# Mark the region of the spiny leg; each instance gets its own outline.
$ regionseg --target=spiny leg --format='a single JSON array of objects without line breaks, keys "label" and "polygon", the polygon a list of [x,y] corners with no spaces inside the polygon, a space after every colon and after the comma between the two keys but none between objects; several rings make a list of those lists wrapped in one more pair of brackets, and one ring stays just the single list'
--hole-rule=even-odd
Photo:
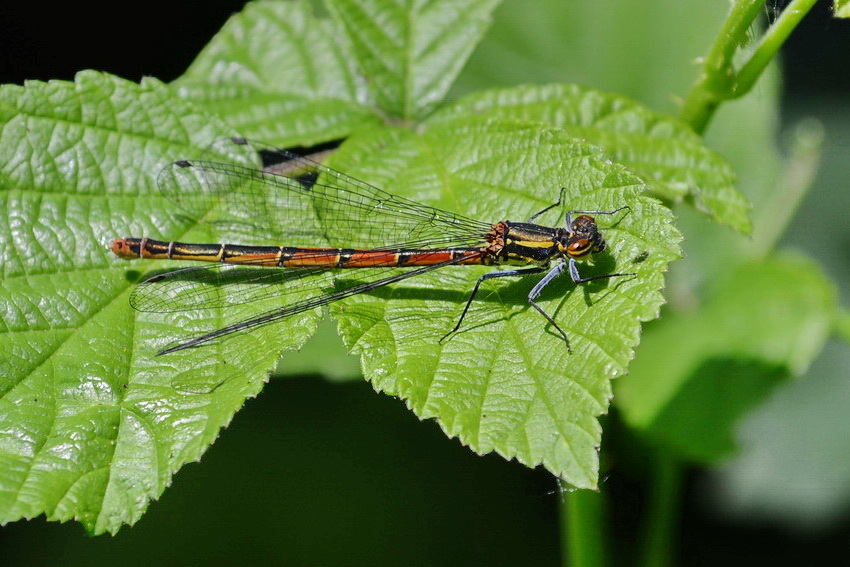
[{"label": "spiny leg", "polygon": [[572,258],[569,261],[569,271],[571,279],[574,283],[579,284],[601,279],[605,279],[614,277],[631,276],[635,276],[637,273],[616,273],[604,274],[586,277],[582,277],[579,273],[576,260]]},{"label": "spiny leg", "polygon": [[469,297],[458,321],[454,328],[444,335],[439,341],[441,343],[448,337],[457,331],[460,327],[482,283],[487,280],[495,278],[530,274],[543,272],[543,268],[537,267],[530,267],[532,268],[517,269],[492,272],[482,275],[477,281]]},{"label": "spiny leg", "polygon": [[572,216],[575,214],[583,214],[594,215],[603,214],[610,215],[626,209],[630,209],[629,205],[625,205],[616,209],[608,211],[602,210],[571,210],[566,213],[566,226],[571,228],[572,224]]},{"label": "spiny leg", "polygon": [[[597,214],[603,214],[610,215],[626,209],[631,209],[627,204],[616,209],[607,211],[605,210],[571,210],[566,213],[566,224],[569,228],[572,223],[572,216],[576,214],[588,214],[592,215]],[[561,205],[564,200],[566,189],[562,187],[557,201],[539,211],[530,217],[527,222],[531,223],[537,218],[548,211]]]},{"label": "spiny leg", "polygon": [[624,276],[632,276],[636,273],[612,273],[586,277],[582,277],[579,273],[576,260],[571,257],[568,264],[562,262],[558,264],[543,277],[534,287],[529,294],[528,301],[540,314],[544,316],[561,335],[565,342],[568,352],[572,353],[568,336],[560,327],[551,316],[544,311],[536,302],[535,300],[542,292],[544,288],[560,275],[567,266],[571,278],[574,283],[579,284],[601,279]]},{"label": "spiny leg", "polygon": [[[572,353],[567,334],[560,327],[551,316],[544,311],[535,301],[546,286],[559,276],[567,264],[560,262],[551,270],[533,287],[528,296],[529,304],[541,314],[561,335],[567,347],[569,353]],[[571,268],[574,261],[571,258]]]},{"label": "spiny leg", "polygon": [[[542,278],[529,293],[528,298],[529,303],[560,333],[566,344],[568,351],[572,353],[567,334],[560,327],[551,316],[544,311],[535,301],[545,287],[560,275],[567,266],[573,283],[579,284],[601,279],[625,276],[633,276],[637,273],[614,273],[583,277],[579,273],[576,260],[571,258],[568,264],[564,262],[559,263]],[[521,269],[507,270],[488,273],[481,276],[477,281],[465,305],[461,315],[455,326],[438,341],[441,343],[452,334],[458,331],[482,283],[487,280],[502,277],[517,276],[544,272],[541,266]]]},{"label": "spiny leg", "polygon": [[564,195],[566,190],[565,188],[561,188],[558,201],[546,207],[533,215],[529,218],[527,222],[531,223],[537,218],[548,211],[561,205],[564,199]]}]

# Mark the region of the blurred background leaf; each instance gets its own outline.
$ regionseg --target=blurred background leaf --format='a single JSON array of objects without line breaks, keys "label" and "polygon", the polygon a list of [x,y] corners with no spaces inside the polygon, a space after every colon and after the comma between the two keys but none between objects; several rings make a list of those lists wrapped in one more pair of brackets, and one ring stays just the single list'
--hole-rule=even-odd
[{"label": "blurred background leaf", "polygon": [[261,1],[247,4],[241,12],[234,14],[201,52],[182,76],[173,84],[181,95],[213,113],[228,116],[230,124],[243,136],[287,147],[314,144],[347,136],[360,125],[380,122],[372,107],[374,101],[350,53],[347,37],[329,18],[318,17],[308,2],[277,2]]}]

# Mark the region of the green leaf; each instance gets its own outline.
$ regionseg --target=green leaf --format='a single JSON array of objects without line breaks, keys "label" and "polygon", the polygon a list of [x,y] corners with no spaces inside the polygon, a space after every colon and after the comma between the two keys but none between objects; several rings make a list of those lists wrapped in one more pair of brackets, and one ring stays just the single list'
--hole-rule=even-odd
[{"label": "green leaf", "polygon": [[833,5],[833,16],[837,18],[846,19],[850,18],[850,0],[834,0]]},{"label": "green leaf", "polygon": [[233,16],[200,54],[183,76],[173,83],[182,95],[212,112],[226,117],[230,125],[238,129],[242,135],[269,141],[273,140],[285,146],[313,144],[347,136],[361,125],[379,120],[370,102],[369,96],[349,54],[351,48],[342,32],[329,19],[317,17],[305,2],[260,1],[249,3],[242,12]]},{"label": "green leaf", "polygon": [[524,220],[554,201],[563,186],[567,202],[538,221],[560,226],[564,211],[571,208],[612,210],[627,203],[632,210],[621,217],[596,215],[610,247],[594,268],[583,266],[587,274],[635,271],[637,276],[577,286],[564,276],[549,286],[539,301],[573,340],[571,355],[560,337],[528,304],[527,294],[540,277],[508,278],[485,283],[458,332],[440,343],[439,339],[454,327],[477,278],[489,269],[472,267],[448,268],[375,293],[353,297],[332,308],[346,344],[363,357],[364,374],[377,389],[401,397],[420,418],[436,418],[444,430],[481,454],[493,451],[531,466],[540,464],[575,487],[596,487],[601,430],[596,418],[606,411],[611,393],[610,379],[624,373],[639,338],[640,322],[656,317],[662,300],[663,272],[668,262],[677,257],[679,236],[668,210],[642,193],[642,182],[619,165],[611,164],[596,148],[561,131],[512,121],[459,117],[430,124],[420,136],[404,130],[386,130],[356,137],[336,155],[333,164],[396,192],[486,221]]},{"label": "green leaf", "polygon": [[224,117],[245,136],[277,142],[283,146],[312,144],[345,137],[366,124],[378,122],[383,116],[413,120],[427,115],[439,104],[486,28],[498,0],[478,0],[461,4],[444,1],[424,3],[353,2],[341,0],[326,3],[335,20],[318,17],[306,2],[254,1],[227,23],[181,78],[174,82],[181,95]]},{"label": "green leaf", "polygon": [[490,23],[490,15],[500,0],[474,0],[461,3],[449,0],[432,0],[428,2],[411,2],[407,0],[327,0],[326,5],[340,26],[346,31],[352,46],[352,53],[380,109],[390,117],[406,120],[417,120],[429,114],[442,100]]},{"label": "green leaf", "polygon": [[[217,120],[197,110],[154,79],[138,85],[97,73],[80,73],[75,82],[31,83],[0,88],[0,255],[1,261],[0,309],[4,313],[0,336],[0,469],[0,523],[44,513],[51,520],[79,519],[91,533],[114,532],[124,523],[135,523],[153,497],[157,499],[181,465],[197,460],[248,397],[257,394],[284,346],[298,346],[283,339],[244,357],[235,342],[225,362],[221,350],[207,349],[169,360],[152,356],[163,342],[195,328],[216,327],[226,320],[225,314],[208,321],[196,316],[152,317],[134,313],[126,300],[133,283],[152,265],[119,261],[108,251],[111,238],[132,235],[192,237],[191,226],[154,188],[155,173],[176,156],[197,156],[212,139],[233,133]],[[188,394],[175,386],[222,381],[223,377],[238,376],[209,394]],[[303,342],[315,325],[316,314],[307,314],[288,338]],[[276,335],[271,328],[241,339],[256,343]]]},{"label": "green leaf", "polygon": [[631,170],[651,182],[653,191],[660,196],[675,201],[688,200],[699,210],[745,234],[751,230],[748,201],[735,187],[735,174],[724,159],[704,145],[703,140],[682,123],[668,116],[660,114],[624,97],[572,85],[550,85],[541,87],[525,86],[487,91],[470,95],[441,111],[439,117],[473,114],[533,121],[559,127],[604,149],[614,161],[627,165]]},{"label": "green leaf", "polygon": [[648,329],[639,359],[631,366],[630,377],[617,383],[616,400],[627,422],[653,440],[663,444],[686,459],[707,462],[726,456],[735,448],[733,429],[739,419],[767,396],[778,381],[803,372],[822,348],[832,327],[836,305],[836,290],[813,262],[798,256],[780,255],[767,260],[745,264],[735,270],[701,310],[692,316],[672,314],[664,317],[663,323]]}]

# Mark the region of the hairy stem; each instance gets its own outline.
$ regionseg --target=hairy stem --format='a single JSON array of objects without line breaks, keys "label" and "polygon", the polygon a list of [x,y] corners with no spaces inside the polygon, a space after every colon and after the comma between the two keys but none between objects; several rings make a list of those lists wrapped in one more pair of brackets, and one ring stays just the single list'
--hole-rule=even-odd
[{"label": "hairy stem", "polygon": [[746,41],[748,31],[763,8],[764,0],[737,0],[732,6],[729,14],[708,54],[704,59],[702,69],[699,77],[686,98],[680,114],[681,119],[691,125],[695,132],[702,134],[720,103],[729,98],[735,90],[734,86],[736,78],[733,66],[733,58],[738,48]]}]

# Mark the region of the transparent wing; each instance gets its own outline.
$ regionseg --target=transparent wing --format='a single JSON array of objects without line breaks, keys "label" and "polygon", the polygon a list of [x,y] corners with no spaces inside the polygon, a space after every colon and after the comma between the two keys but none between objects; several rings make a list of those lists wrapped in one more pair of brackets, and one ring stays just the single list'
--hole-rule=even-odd
[{"label": "transparent wing", "polygon": [[190,267],[155,275],[142,282],[135,288],[130,297],[131,306],[139,311],[163,313],[225,308],[232,305],[240,305],[271,298],[278,298],[281,305],[317,298],[344,289],[346,280],[365,283],[379,279],[390,273],[403,272],[403,268],[393,267],[367,268],[346,271],[315,268],[293,269],[253,266],[249,264],[227,264],[218,263]]},{"label": "transparent wing", "polygon": [[[223,231],[237,234],[244,238],[243,244],[275,244],[288,246],[366,248],[388,249],[401,247],[422,248],[461,247],[482,245],[491,225],[394,195],[340,172],[290,152],[233,138],[234,146],[250,154],[239,160],[242,164],[203,160],[178,161],[164,168],[158,179],[160,191],[193,218],[213,224]],[[255,163],[247,166],[252,155]]]},{"label": "transparent wing", "polygon": [[292,270],[221,264],[178,270],[153,277],[137,286],[130,297],[131,305],[141,311],[168,312],[209,308],[223,308],[229,305],[250,302],[272,297],[279,297],[281,307],[259,313],[255,316],[198,337],[165,350],[160,355],[199,345],[229,334],[280,320],[356,294],[369,291],[459,262],[462,257],[437,264],[406,270],[398,267],[366,268],[346,271],[341,277],[339,271],[308,269]]},{"label": "transparent wing", "polygon": [[[235,162],[207,160],[182,160],[165,167],[157,179],[161,192],[194,219],[215,225],[222,231],[241,236],[239,244],[276,245],[311,248],[332,247],[383,250],[402,249],[433,250],[444,259],[444,248],[484,247],[491,225],[394,195],[300,155],[234,138],[206,155],[225,156]],[[169,352],[192,346],[235,332],[275,321],[347,297],[459,262],[461,258],[427,266],[406,268],[381,267],[335,270],[324,268],[288,269],[237,264],[217,263],[175,270],[151,277],[136,287],[129,301],[136,310],[158,313],[221,308],[275,297],[281,306],[164,351]],[[327,254],[318,253],[317,258],[327,258]],[[308,258],[305,250],[298,257]]]}]

